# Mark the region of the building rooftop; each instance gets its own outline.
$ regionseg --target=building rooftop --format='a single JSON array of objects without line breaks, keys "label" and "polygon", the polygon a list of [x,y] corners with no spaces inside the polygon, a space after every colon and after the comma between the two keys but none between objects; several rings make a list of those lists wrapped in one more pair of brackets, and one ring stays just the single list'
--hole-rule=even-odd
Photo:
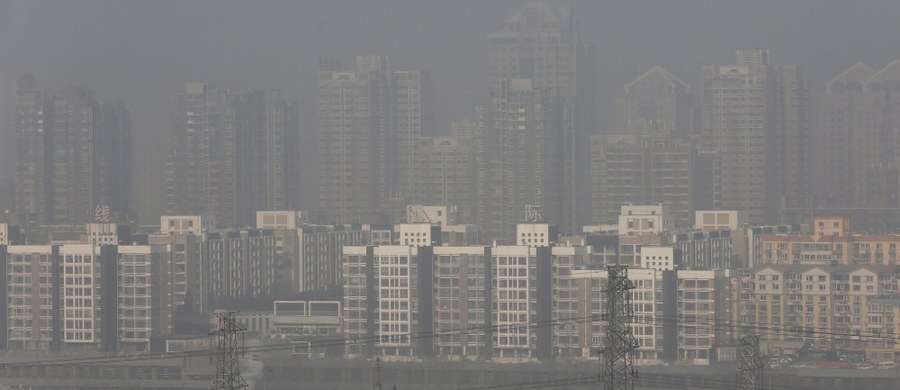
[{"label": "building rooftop", "polygon": [[892,62],[872,75],[867,81],[868,83],[884,81],[900,81],[900,59],[899,59]]},{"label": "building rooftop", "polygon": [[863,83],[869,79],[875,72],[872,68],[860,62],[858,62],[832,80],[826,83],[826,89],[827,93],[831,93],[832,87],[838,84],[859,83]]},{"label": "building rooftop", "polygon": [[662,67],[658,65],[652,68],[640,76],[625,85],[626,94],[629,94],[635,85],[642,84],[676,84],[680,85],[684,88],[685,92],[689,92],[689,85]]},{"label": "building rooftop", "polygon": [[783,273],[801,273],[816,269],[831,273],[851,273],[862,270],[866,270],[880,274],[900,274],[900,266],[896,265],[862,264],[851,265],[841,264],[830,265],[812,264],[761,264],[750,268],[751,272],[755,273],[768,268]]}]

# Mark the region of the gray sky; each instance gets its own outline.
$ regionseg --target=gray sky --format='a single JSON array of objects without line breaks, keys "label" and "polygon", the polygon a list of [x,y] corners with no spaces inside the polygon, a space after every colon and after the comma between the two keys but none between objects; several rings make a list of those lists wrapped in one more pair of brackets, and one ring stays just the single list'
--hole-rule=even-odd
[{"label": "gray sky", "polygon": [[[94,89],[99,97],[123,99],[132,112],[138,163],[158,162],[168,137],[171,99],[189,82],[209,82],[228,87],[279,88],[303,106],[305,133],[314,131],[315,67],[321,57],[339,57],[349,67],[357,54],[389,54],[394,68],[427,70],[434,81],[437,132],[445,131],[449,120],[469,114],[473,105],[486,95],[487,56],[484,39],[495,25],[525,2],[518,0],[335,0],[313,1],[80,1],[0,0],[0,154],[0,179],[12,176],[12,109],[16,77],[22,73],[33,73],[40,87],[55,88],[77,85]],[[900,0],[847,1],[843,0],[632,0],[626,1],[574,0],[561,2],[574,6],[588,40],[598,47],[596,74],[600,126],[611,126],[613,99],[623,84],[659,63],[697,89],[701,64],[734,62],[735,49],[742,47],[770,48],[773,64],[802,64],[815,93],[823,89],[824,82],[860,60],[877,69],[900,56]],[[137,180],[138,207],[147,205],[151,180]],[[157,175],[161,166],[154,164],[138,174]]]}]

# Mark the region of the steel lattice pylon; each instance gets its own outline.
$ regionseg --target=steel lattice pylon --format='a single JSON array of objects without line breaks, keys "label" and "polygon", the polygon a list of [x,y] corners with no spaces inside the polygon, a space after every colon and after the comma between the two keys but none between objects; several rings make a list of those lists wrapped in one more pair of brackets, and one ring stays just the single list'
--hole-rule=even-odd
[{"label": "steel lattice pylon", "polygon": [[762,374],[763,366],[759,357],[759,336],[755,335],[749,335],[741,338],[741,356],[739,372],[740,378],[740,390],[762,390]]},{"label": "steel lattice pylon", "polygon": [[248,387],[247,382],[240,376],[239,357],[242,347],[238,345],[238,333],[247,329],[237,321],[237,313],[233,311],[216,312],[216,328],[213,333],[217,340],[217,352],[216,356],[217,364],[216,376],[213,378],[212,390],[231,390],[240,389]]},{"label": "steel lattice pylon", "polygon": [[601,352],[601,370],[600,379],[606,390],[634,390],[633,378],[637,375],[634,367],[632,351],[638,347],[631,329],[633,314],[629,290],[633,289],[634,285],[628,278],[628,268],[624,266],[608,266],[608,280],[605,290],[607,301],[607,326],[605,342]]}]

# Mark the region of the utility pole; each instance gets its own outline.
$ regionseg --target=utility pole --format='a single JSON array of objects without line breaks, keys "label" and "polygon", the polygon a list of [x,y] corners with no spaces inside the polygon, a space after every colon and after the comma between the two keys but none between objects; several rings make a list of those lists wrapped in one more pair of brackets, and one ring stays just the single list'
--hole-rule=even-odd
[{"label": "utility pole", "polygon": [[762,375],[763,366],[759,357],[759,335],[748,335],[741,338],[741,356],[739,372],[740,378],[740,390],[763,390]]},{"label": "utility pole", "polygon": [[616,265],[607,267],[608,273],[608,281],[605,290],[607,301],[607,325],[605,342],[601,352],[601,371],[600,380],[606,390],[634,390],[634,378],[637,374],[634,367],[632,351],[638,347],[631,329],[633,314],[629,290],[633,289],[635,285],[628,279],[628,266]]},{"label": "utility pole", "polygon": [[217,352],[216,356],[217,364],[216,374],[212,382],[211,390],[234,390],[248,387],[247,382],[240,376],[239,355],[243,349],[243,345],[238,345],[237,333],[246,330],[246,327],[238,323],[237,318],[237,314],[234,310],[215,313],[216,321],[216,328],[212,334],[215,334],[217,339]]}]

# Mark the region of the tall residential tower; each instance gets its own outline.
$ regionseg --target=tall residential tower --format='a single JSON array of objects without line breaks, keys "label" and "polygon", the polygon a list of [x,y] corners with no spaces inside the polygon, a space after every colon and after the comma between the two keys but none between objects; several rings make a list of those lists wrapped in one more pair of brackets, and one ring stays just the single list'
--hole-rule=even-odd
[{"label": "tall residential tower", "polygon": [[166,213],[174,215],[197,215],[214,216],[219,224],[226,227],[254,226],[256,210],[282,209],[293,205],[295,195],[290,192],[297,159],[299,127],[296,103],[286,101],[277,93],[267,94],[260,90],[236,89],[219,89],[209,84],[191,83],[184,94],[176,98],[172,143],[166,163]]},{"label": "tall residential tower", "polygon": [[898,96],[900,81],[900,59],[880,70],[876,71],[861,63],[857,63],[827,84],[826,93],[822,100],[822,121],[821,132],[817,134],[817,149],[823,152],[815,156],[816,207],[829,213],[852,216],[862,230],[891,230],[900,225],[900,183],[898,179],[900,175],[900,100]]},{"label": "tall residential tower", "polygon": [[420,71],[391,71],[387,57],[375,56],[362,56],[357,58],[355,71],[341,69],[335,64],[323,62],[318,73],[317,141],[317,212],[322,220],[335,223],[367,223],[383,221],[387,213],[384,200],[392,197],[414,202],[416,182],[414,169],[416,150],[423,131],[431,126],[430,85],[426,76]]},{"label": "tall residential tower", "polygon": [[23,224],[80,224],[93,221],[95,208],[102,205],[108,206],[115,218],[129,218],[132,212],[131,193],[131,137],[130,114],[122,102],[97,100],[89,89],[69,88],[61,90],[38,90],[32,76],[22,76],[19,81],[15,117],[16,140],[17,144],[15,196],[16,206]]},{"label": "tall residential tower", "polygon": [[[589,183],[576,177],[588,177],[590,148],[589,137],[593,132],[593,93],[591,52],[580,33],[572,9],[540,2],[531,2],[506,19],[488,36],[489,72],[491,99],[490,116],[483,136],[476,140],[483,156],[479,156],[480,186],[494,187],[479,193],[478,214],[482,216],[481,224],[488,237],[511,240],[515,223],[522,222],[526,207],[539,206],[544,208],[549,222],[559,225],[565,231],[574,231],[579,222],[586,222],[587,218],[575,218],[589,210]],[[531,173],[533,182],[526,184],[517,162],[527,158],[537,158],[549,164]],[[501,193],[507,179],[534,195],[535,199],[512,199]],[[511,208],[507,221],[488,216],[488,212],[504,208]]]},{"label": "tall residential tower", "polygon": [[783,222],[798,222],[805,219],[810,211],[810,142],[808,120],[808,88],[802,80],[799,67],[794,65],[769,66],[767,50],[738,50],[738,63],[734,65],[712,65],[703,67],[701,105],[701,148],[721,155],[721,208],[747,211],[750,223]]}]

